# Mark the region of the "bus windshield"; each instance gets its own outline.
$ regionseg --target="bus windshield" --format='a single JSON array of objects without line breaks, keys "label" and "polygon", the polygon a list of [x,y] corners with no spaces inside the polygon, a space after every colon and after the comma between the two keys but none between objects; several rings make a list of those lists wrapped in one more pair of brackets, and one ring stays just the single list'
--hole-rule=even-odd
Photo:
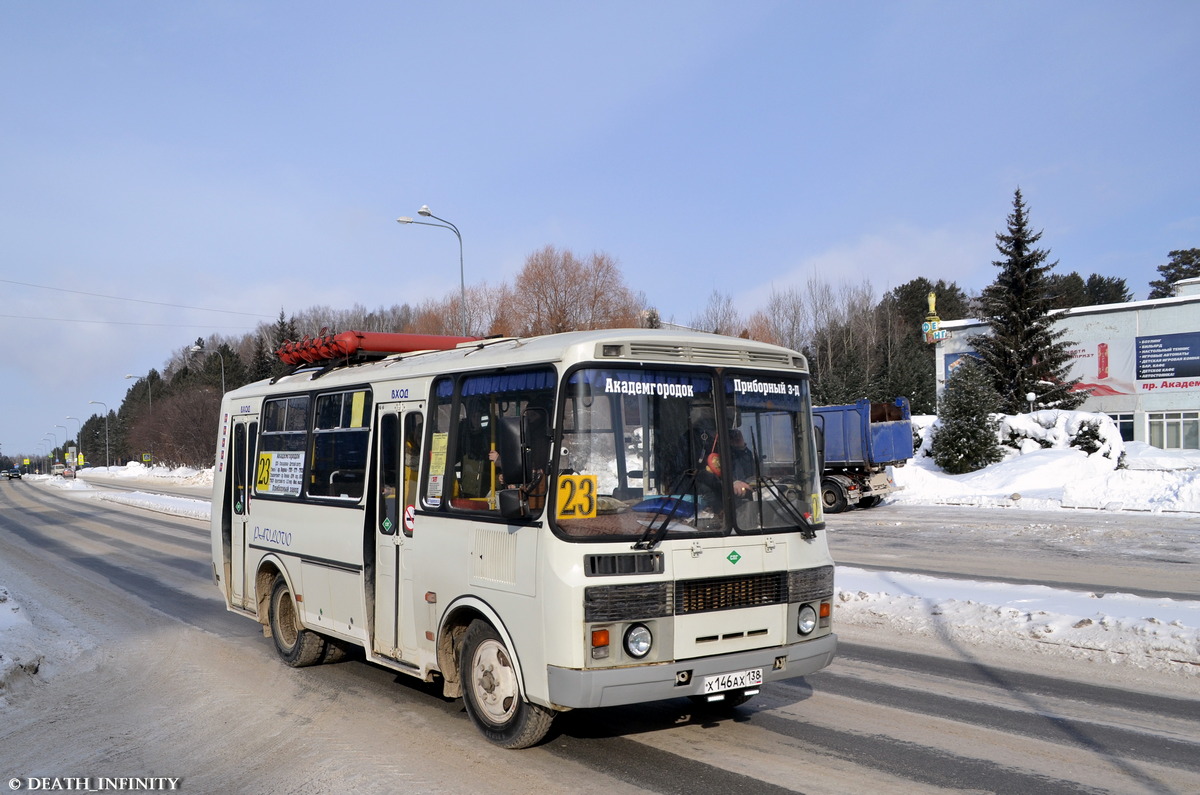
[{"label": "bus windshield", "polygon": [[632,538],[646,546],[667,537],[797,531],[809,535],[820,520],[815,449],[811,432],[808,379],[796,374],[714,372],[697,369],[588,368],[575,371],[567,379],[561,420],[555,526],[563,537],[590,540]]}]

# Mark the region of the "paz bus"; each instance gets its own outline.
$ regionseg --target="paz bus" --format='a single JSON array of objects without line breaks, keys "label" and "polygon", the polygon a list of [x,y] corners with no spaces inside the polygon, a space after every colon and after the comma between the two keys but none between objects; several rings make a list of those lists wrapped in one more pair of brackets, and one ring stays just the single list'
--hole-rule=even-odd
[{"label": "paz bus", "polygon": [[286,664],[297,667],[335,660],[357,645],[369,662],[430,682],[440,680],[446,697],[462,697],[469,718],[492,743],[511,749],[541,742],[559,712],[686,697],[719,710],[743,704],[767,682],[806,675],[830,664],[837,644],[831,626],[834,567],[826,544],[806,361],[801,354],[778,346],[697,332],[632,329],[577,332],[530,338],[464,338],[349,332],[284,344],[277,353],[291,368],[283,375],[226,393],[221,406],[212,505],[213,576],[229,610],[260,622]]}]

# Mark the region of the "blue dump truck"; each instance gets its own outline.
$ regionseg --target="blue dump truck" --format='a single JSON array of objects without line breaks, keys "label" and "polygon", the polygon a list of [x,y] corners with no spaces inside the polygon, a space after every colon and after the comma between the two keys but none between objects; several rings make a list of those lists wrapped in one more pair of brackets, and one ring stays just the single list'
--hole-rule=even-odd
[{"label": "blue dump truck", "polygon": [[886,468],[903,466],[914,453],[910,405],[907,398],[900,397],[891,403],[873,402],[865,399],[849,405],[813,406],[814,422],[819,444],[823,450],[822,490],[824,509],[827,513],[838,513],[857,506],[864,508],[874,507],[887,494],[896,488]]}]

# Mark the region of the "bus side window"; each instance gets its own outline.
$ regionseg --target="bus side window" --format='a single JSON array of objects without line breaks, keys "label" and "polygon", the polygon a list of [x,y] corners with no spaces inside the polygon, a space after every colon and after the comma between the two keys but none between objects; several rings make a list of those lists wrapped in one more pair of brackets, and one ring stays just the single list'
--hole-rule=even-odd
[{"label": "bus side window", "polygon": [[447,482],[449,457],[449,439],[451,427],[454,423],[453,408],[454,381],[449,377],[441,377],[434,382],[429,410],[430,418],[430,434],[429,445],[426,451],[425,478],[423,482],[423,503],[427,508],[436,509],[452,496],[455,485]]},{"label": "bus side window", "polygon": [[397,489],[399,482],[398,449],[400,442],[398,416],[391,413],[382,415],[379,434],[380,456],[379,497],[382,508],[379,518],[381,532],[385,534],[393,534],[399,526],[398,498]]},{"label": "bus side window", "polygon": [[[418,412],[411,412],[405,416],[402,464],[403,484],[403,505],[407,508],[416,506],[419,466],[421,458],[421,444],[423,436],[423,416]],[[405,530],[406,534],[411,535],[411,531]]]},{"label": "bus side window", "polygon": [[367,422],[371,410],[369,393],[363,390],[325,394],[317,396],[308,484],[308,495],[356,499],[363,496],[368,449],[369,428]]}]

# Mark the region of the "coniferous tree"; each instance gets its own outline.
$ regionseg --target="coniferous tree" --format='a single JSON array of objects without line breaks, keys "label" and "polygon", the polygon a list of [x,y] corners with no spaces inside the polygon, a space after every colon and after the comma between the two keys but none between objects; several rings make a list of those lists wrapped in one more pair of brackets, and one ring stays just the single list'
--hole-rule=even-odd
[{"label": "coniferous tree", "polygon": [[1021,192],[1017,189],[1014,196],[1012,213],[1007,217],[1007,234],[997,234],[997,248],[1004,258],[993,263],[1001,269],[995,281],[985,289],[981,297],[982,316],[990,326],[990,334],[974,336],[971,341],[999,396],[1001,411],[1012,414],[1020,413],[1027,404],[1026,395],[1033,392],[1042,406],[1069,409],[1077,408],[1087,397],[1087,393],[1072,391],[1080,379],[1069,378],[1071,342],[1064,339],[1065,332],[1054,328],[1051,272],[1057,262],[1047,263],[1048,251],[1034,247],[1043,233],[1032,232]]},{"label": "coniferous tree", "polygon": [[[269,352],[274,354],[286,341],[300,341],[300,336],[293,318],[286,318],[283,309],[281,309],[277,320],[271,331],[271,335]],[[276,358],[271,361],[271,376],[277,376],[284,374],[290,368],[281,360]]]},{"label": "coniferous tree", "polygon": [[1062,309],[1087,305],[1086,283],[1078,272],[1073,272],[1063,275],[1051,273],[1047,274],[1047,291],[1051,304],[1051,308]]},{"label": "coniferous tree", "polygon": [[1171,297],[1173,293],[1172,283],[1184,279],[1200,277],[1200,249],[1194,248],[1183,250],[1177,250],[1169,252],[1170,261],[1156,268],[1161,278],[1148,282],[1151,289],[1148,298],[1158,298]]},{"label": "coniferous tree", "polygon": [[271,356],[264,341],[263,337],[260,333],[255,338],[250,361],[246,376],[247,384],[271,377],[274,362],[278,360]]},{"label": "coniferous tree", "polygon": [[931,444],[931,452],[935,463],[947,473],[960,474],[974,471],[1001,460],[1003,453],[997,438],[999,420],[992,415],[998,410],[999,399],[985,365],[972,357],[964,357],[946,382],[939,408],[939,424]]},{"label": "coniferous tree", "polygon": [[1114,277],[1106,277],[1093,274],[1088,277],[1085,287],[1087,301],[1086,305],[1092,306],[1106,304],[1128,302],[1132,300],[1132,295],[1127,286],[1125,279]]}]

